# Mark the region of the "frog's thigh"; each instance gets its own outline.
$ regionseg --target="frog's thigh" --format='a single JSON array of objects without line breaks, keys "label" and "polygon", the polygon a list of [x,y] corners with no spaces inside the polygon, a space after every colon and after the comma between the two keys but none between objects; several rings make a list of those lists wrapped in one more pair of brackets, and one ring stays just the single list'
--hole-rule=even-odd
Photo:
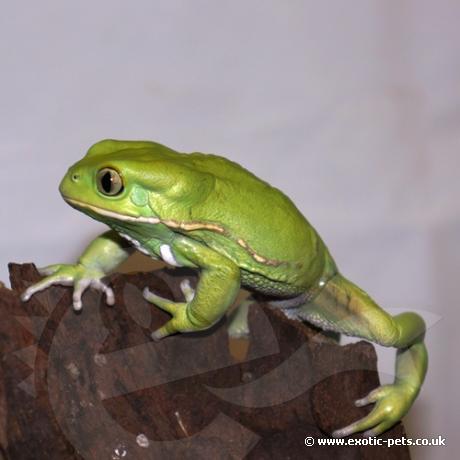
[{"label": "frog's thigh", "polygon": [[301,306],[297,311],[297,316],[324,330],[337,332],[350,336],[363,338],[385,346],[395,346],[398,339],[399,331],[393,317],[381,308],[362,290],[341,276],[337,275],[329,281],[315,298]]}]

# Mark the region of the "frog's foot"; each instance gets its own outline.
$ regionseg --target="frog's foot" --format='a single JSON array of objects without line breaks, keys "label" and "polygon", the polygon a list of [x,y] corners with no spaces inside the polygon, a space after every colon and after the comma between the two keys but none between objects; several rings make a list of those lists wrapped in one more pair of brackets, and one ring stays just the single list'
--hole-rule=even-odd
[{"label": "frog's foot", "polygon": [[230,323],[228,327],[228,335],[232,338],[236,339],[241,338],[245,338],[249,337],[250,331],[248,321],[248,313],[249,307],[253,302],[253,298],[248,298],[241,302],[230,315]]},{"label": "frog's foot", "polygon": [[180,284],[180,288],[184,296],[186,302],[191,302],[193,299],[195,295],[195,290],[191,287],[190,282],[188,279],[183,279]]},{"label": "frog's foot", "polygon": [[88,287],[92,287],[105,293],[107,304],[113,305],[115,300],[113,290],[100,279],[106,275],[99,270],[88,268],[78,264],[74,265],[60,264],[55,264],[38,269],[38,272],[45,277],[45,278],[26,289],[20,296],[23,302],[28,301],[34,294],[47,288],[52,285],[74,286],[73,299],[73,308],[77,311],[82,309],[82,294]]},{"label": "frog's foot", "polygon": [[361,407],[371,403],[375,403],[373,410],[365,417],[343,428],[333,432],[332,436],[336,438],[344,437],[354,433],[366,430],[363,435],[367,437],[377,436],[393,426],[396,423],[406,414],[415,398],[414,391],[402,384],[390,384],[381,386],[373,390],[365,397],[354,402],[356,406]]},{"label": "frog's foot", "polygon": [[158,341],[167,336],[177,332],[189,332],[198,329],[190,320],[187,315],[187,310],[188,306],[192,301],[195,295],[195,291],[191,286],[189,280],[185,279],[180,283],[180,287],[185,299],[185,302],[175,302],[157,295],[150,291],[148,287],[144,288],[143,295],[146,300],[167,312],[174,317],[164,325],[152,333],[151,336],[153,340]]}]

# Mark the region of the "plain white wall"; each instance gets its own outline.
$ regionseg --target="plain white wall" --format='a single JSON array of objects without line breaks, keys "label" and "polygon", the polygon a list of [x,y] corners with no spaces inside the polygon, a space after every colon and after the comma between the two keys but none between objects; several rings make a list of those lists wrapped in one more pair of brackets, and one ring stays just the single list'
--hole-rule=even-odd
[{"label": "plain white wall", "polygon": [[[0,187],[2,202],[0,209],[0,279],[6,280],[8,261],[35,261],[38,265],[75,260],[85,243],[105,228],[65,205],[56,188],[67,167],[82,156],[92,143],[102,138],[152,139],[183,151],[198,150],[223,154],[237,161],[286,192],[322,235],[344,273],[363,287],[383,306],[421,311],[428,323],[429,371],[423,391],[405,422],[410,436],[446,435],[450,448],[413,450],[414,458],[452,458],[458,424],[458,325],[460,321],[457,291],[460,262],[459,166],[460,124],[460,3],[455,1],[287,1],[124,1],[116,0],[67,2],[43,0],[36,2],[2,2],[0,20]],[[382,352],[382,374],[392,374],[393,355]]]}]

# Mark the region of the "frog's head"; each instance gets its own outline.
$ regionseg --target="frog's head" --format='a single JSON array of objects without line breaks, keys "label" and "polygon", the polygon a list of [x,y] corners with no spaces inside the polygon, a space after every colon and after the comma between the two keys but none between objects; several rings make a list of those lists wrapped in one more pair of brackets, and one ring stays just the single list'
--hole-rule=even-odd
[{"label": "frog's head", "polygon": [[84,158],[71,166],[60,184],[60,191],[64,199],[72,206],[96,219],[109,224],[113,221],[135,223],[159,223],[161,218],[172,219],[181,219],[193,204],[206,198],[213,185],[213,178],[208,174],[198,170],[188,154],[181,154],[154,142],[104,140],[92,146]]}]

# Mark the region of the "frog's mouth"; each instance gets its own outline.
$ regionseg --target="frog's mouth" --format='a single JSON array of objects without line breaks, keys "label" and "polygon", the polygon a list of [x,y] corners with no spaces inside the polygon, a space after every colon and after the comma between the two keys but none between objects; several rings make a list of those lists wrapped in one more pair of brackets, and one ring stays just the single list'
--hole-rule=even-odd
[{"label": "frog's mouth", "polygon": [[157,217],[135,216],[117,213],[113,211],[102,208],[64,196],[62,198],[72,206],[78,209],[85,209],[91,212],[111,219],[115,219],[121,221],[139,223],[156,224],[160,223],[160,219]]}]

